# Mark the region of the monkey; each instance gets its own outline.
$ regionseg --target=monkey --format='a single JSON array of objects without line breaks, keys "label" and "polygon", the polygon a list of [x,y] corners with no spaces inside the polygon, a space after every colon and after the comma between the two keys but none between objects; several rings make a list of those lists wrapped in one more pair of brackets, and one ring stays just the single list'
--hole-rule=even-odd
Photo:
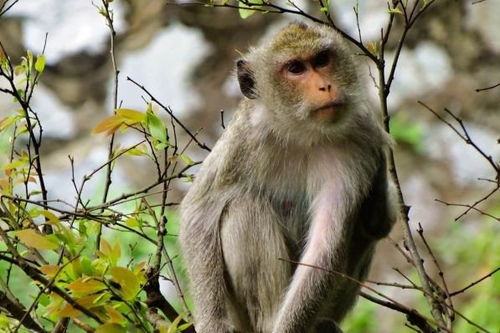
[{"label": "monkey", "polygon": [[396,200],[389,180],[386,159],[392,142],[376,115],[367,105],[355,53],[336,31],[327,26],[294,22],[249,51],[236,65],[236,73],[243,98],[230,123],[201,166],[191,187],[180,205],[180,247],[191,283],[196,331],[202,333],[225,332],[298,333],[307,332],[341,332],[338,325],[355,302],[360,288],[358,281],[366,280],[376,243],[388,234],[397,218]]}]

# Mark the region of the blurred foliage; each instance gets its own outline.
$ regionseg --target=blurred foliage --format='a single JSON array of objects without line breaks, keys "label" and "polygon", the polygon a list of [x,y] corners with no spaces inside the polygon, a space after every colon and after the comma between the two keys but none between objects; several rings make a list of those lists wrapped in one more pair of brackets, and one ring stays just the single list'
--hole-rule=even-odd
[{"label": "blurred foliage", "polygon": [[[194,162],[187,156],[177,156],[177,149],[168,140],[168,131],[149,103],[144,112],[122,108],[98,124],[93,133],[105,132],[109,135],[135,130],[143,136],[143,141],[129,147],[122,147],[112,151],[111,160],[84,176],[82,180],[73,179],[75,198],[57,199],[58,205],[39,197],[44,194],[42,167],[37,152],[42,143],[38,115],[28,106],[31,96],[45,65],[44,56],[35,57],[28,51],[20,65],[13,66],[7,55],[0,59],[0,74],[12,87],[1,91],[12,95],[21,108],[0,120],[0,146],[9,153],[1,159],[0,194],[0,295],[4,304],[0,304],[0,331],[43,332],[53,330],[67,318],[71,318],[69,332],[79,329],[104,333],[141,331],[180,332],[191,328],[185,306],[178,301],[165,302],[161,313],[150,305],[162,297],[157,280],[161,279],[180,288],[175,271],[183,271],[179,266],[175,241],[178,228],[177,217],[166,208],[166,195],[161,196],[163,201],[147,192],[157,186],[163,186],[163,194],[168,191],[169,178],[182,178],[182,173],[176,174],[176,166],[181,162],[189,167]],[[113,199],[107,202],[100,201],[106,183],[87,200],[81,196],[86,182],[109,164],[115,165],[122,155],[143,156],[154,163],[158,172],[157,179],[151,176],[152,186],[136,193],[113,186]],[[161,166],[159,160],[160,153],[167,156],[170,146],[173,151]],[[175,305],[170,312],[163,309],[171,304]]]},{"label": "blurred foliage", "polygon": [[350,312],[344,321],[341,326],[345,332],[354,333],[359,333],[380,332],[379,324],[377,318],[377,310],[378,306],[371,302],[367,300],[360,298],[354,308],[352,312]]},{"label": "blurred foliage", "polygon": [[[433,241],[433,247],[438,260],[444,262],[447,268],[445,274],[450,292],[456,291],[488,274],[498,267],[500,260],[500,242],[496,241],[500,232],[500,227],[486,217],[483,222],[487,225],[483,229],[471,231],[472,226],[463,224],[459,222],[450,222],[445,233],[448,237]],[[500,317],[497,312],[500,307],[500,274],[495,274],[453,298],[454,305],[458,311],[473,322],[477,323],[490,332],[497,332],[500,327]],[[385,317],[382,325],[380,311],[391,311],[385,309],[381,309],[376,305],[364,299],[360,298],[355,307],[342,324],[342,328],[349,333],[378,333],[382,327],[393,327],[392,332],[410,333],[415,331],[408,328],[403,327],[404,322],[403,317]],[[457,315],[453,329],[453,333],[471,333],[475,328]],[[422,295],[412,298],[410,305],[424,313],[428,307]],[[499,213],[500,205],[492,213]],[[418,278],[415,273],[412,278],[415,282]],[[425,261],[431,266],[431,260]],[[393,329],[399,327],[397,331]]]},{"label": "blurred foliage", "polygon": [[424,128],[421,124],[409,118],[406,114],[399,113],[391,117],[390,126],[390,130],[391,134],[395,140],[399,143],[403,143],[408,145],[412,147],[418,151],[422,151],[423,147]]}]

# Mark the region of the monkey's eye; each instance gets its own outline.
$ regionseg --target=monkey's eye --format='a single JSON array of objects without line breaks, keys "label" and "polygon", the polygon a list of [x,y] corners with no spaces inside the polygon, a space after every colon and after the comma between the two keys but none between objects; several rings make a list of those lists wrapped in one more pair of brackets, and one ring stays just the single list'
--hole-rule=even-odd
[{"label": "monkey's eye", "polygon": [[318,53],[314,58],[312,62],[313,66],[316,67],[324,67],[328,65],[330,61],[330,56],[329,52],[325,50]]},{"label": "monkey's eye", "polygon": [[304,72],[305,72],[306,68],[304,64],[302,62],[295,60],[287,64],[286,69],[289,72],[295,74],[300,74]]}]

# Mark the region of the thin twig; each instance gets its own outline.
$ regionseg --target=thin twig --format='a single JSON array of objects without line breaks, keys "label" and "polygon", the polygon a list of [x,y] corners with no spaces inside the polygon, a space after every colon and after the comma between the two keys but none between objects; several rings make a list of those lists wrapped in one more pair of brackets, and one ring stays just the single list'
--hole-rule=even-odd
[{"label": "thin twig", "polygon": [[[447,332],[452,333],[447,328],[440,325],[431,318],[426,317],[415,310],[411,309],[391,298],[381,293],[375,289],[344,273],[330,269],[326,269],[320,266],[314,265],[309,264],[287,259],[281,258],[277,259],[294,264],[308,267],[321,270],[341,277],[348,280],[353,282],[362,287],[391,302],[391,308],[393,309],[397,308],[397,310],[406,314],[410,314],[419,318],[421,323],[425,323],[424,327],[428,328],[430,323],[439,327]],[[434,331],[427,330],[426,332],[433,333]]]},{"label": "thin twig", "polygon": [[131,78],[127,76],[127,80],[130,81],[138,87],[149,96],[150,99],[157,104],[168,113],[183,130],[196,142],[199,147],[207,151],[211,151],[209,147],[205,144],[200,142],[190,130],[175,116],[170,108],[164,105],[159,101],[142,85],[137,82]]},{"label": "thin twig", "polygon": [[15,5],[20,0],[15,0],[10,4],[6,7],[5,7],[9,1],[10,0],[5,0],[0,7],[0,18],[3,15]]},{"label": "thin twig", "polygon": [[459,290],[450,293],[450,296],[453,297],[464,292],[474,286],[486,279],[492,276],[500,270],[500,267],[497,267],[496,269],[477,280],[471,283],[465,287]]},{"label": "thin twig", "polygon": [[[473,210],[477,212],[482,215],[486,216],[500,222],[500,217],[495,216],[482,210],[477,208],[474,204],[470,205],[471,204],[452,203],[441,200],[436,198],[435,201],[443,204],[447,206],[461,207],[468,208],[468,210]],[[463,214],[453,219],[456,221],[464,215],[465,214]],[[486,199],[482,198],[479,202],[481,202],[485,200]],[[497,189],[495,189],[496,193]]]},{"label": "thin twig", "polygon": [[[478,92],[489,90],[493,89],[500,86],[500,83],[496,83],[498,84],[495,84],[491,86],[483,88],[476,89],[475,91]],[[480,0],[482,1],[477,1],[476,3],[483,1],[486,1],[484,0]]]},{"label": "thin twig", "polygon": [[[450,309],[451,309],[451,313],[446,317],[447,321],[447,327],[451,330],[451,326],[453,319],[454,321],[454,316],[453,312],[455,311],[446,280],[444,276],[444,273],[434,253],[425,237],[423,228],[419,222],[419,226],[417,231],[426,248],[434,263],[438,271],[439,276],[444,289],[444,294],[445,292],[444,298],[440,301],[446,303],[447,301]],[[438,290],[441,291],[441,289]]]},{"label": "thin twig", "polygon": [[22,269],[30,278],[41,283],[51,291],[57,294],[67,302],[73,307],[102,325],[103,321],[95,314],[80,304],[67,293],[63,290],[56,286],[50,284],[48,280],[35,268],[25,263],[22,263],[12,258],[10,258],[4,255],[0,254],[0,259],[5,261],[10,262]]},{"label": "thin twig", "polygon": [[[114,17],[112,12],[109,7],[110,0],[102,0],[103,7],[101,12],[105,18],[110,32],[110,54],[114,75],[113,102],[113,109],[115,113],[118,106],[118,86],[119,72],[115,55],[115,42],[116,32],[114,26]],[[112,163],[107,163],[106,174],[106,178],[102,202],[106,202],[112,182]],[[113,132],[110,140],[108,152],[108,161],[113,158],[114,150],[115,133]],[[99,249],[100,247],[102,231],[102,225],[99,225],[99,227],[96,239],[96,248]]]}]

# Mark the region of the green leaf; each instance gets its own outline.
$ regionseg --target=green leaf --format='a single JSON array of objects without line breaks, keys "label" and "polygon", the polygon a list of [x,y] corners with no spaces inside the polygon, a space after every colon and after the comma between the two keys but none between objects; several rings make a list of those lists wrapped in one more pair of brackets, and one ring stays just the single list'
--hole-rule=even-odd
[{"label": "green leaf", "polygon": [[45,294],[41,294],[39,299],[39,303],[44,306],[46,306],[50,303],[50,299],[49,295]]},{"label": "green leaf", "polygon": [[239,8],[239,14],[242,19],[245,19],[249,17],[255,13],[255,11],[250,9]]},{"label": "green leaf", "polygon": [[184,175],[186,176],[182,176],[184,177],[182,178],[184,182],[188,183],[192,183],[194,180],[194,179],[193,175]]},{"label": "green leaf", "polygon": [[181,319],[182,319],[179,315],[172,323],[169,328],[168,327],[167,333],[176,333],[178,330],[178,324],[179,324]]},{"label": "green leaf", "polygon": [[177,328],[179,332],[180,330],[181,332],[192,326],[192,323],[186,323],[182,325],[181,325]]},{"label": "green leaf", "polygon": [[166,148],[171,146],[171,144],[167,142],[168,143],[159,143],[155,145],[155,149],[160,150],[162,150]]},{"label": "green leaf", "polygon": [[35,63],[35,67],[36,71],[41,72],[39,73],[43,72],[43,71],[45,67],[45,56],[43,55],[39,55],[41,56],[38,56],[36,61]]},{"label": "green leaf", "polygon": [[82,257],[80,261],[80,264],[82,273],[88,276],[89,276],[93,275],[95,271],[91,260],[87,257]]},{"label": "green leaf", "polygon": [[239,5],[239,14],[242,19],[245,19],[249,17],[255,13],[257,11],[254,9],[258,9],[262,7],[258,5],[263,3],[262,0],[257,0],[253,1],[247,1],[253,5],[250,7],[244,4],[243,2],[239,1],[238,7]]},{"label": "green leaf", "polygon": [[5,331],[7,331],[11,330],[11,329],[10,325],[11,321],[7,316],[2,313],[0,313],[0,328],[5,329]]},{"label": "green leaf", "polygon": [[146,122],[151,136],[161,143],[166,143],[167,141],[167,132],[165,127],[163,123],[153,112],[148,110],[146,114]]}]

